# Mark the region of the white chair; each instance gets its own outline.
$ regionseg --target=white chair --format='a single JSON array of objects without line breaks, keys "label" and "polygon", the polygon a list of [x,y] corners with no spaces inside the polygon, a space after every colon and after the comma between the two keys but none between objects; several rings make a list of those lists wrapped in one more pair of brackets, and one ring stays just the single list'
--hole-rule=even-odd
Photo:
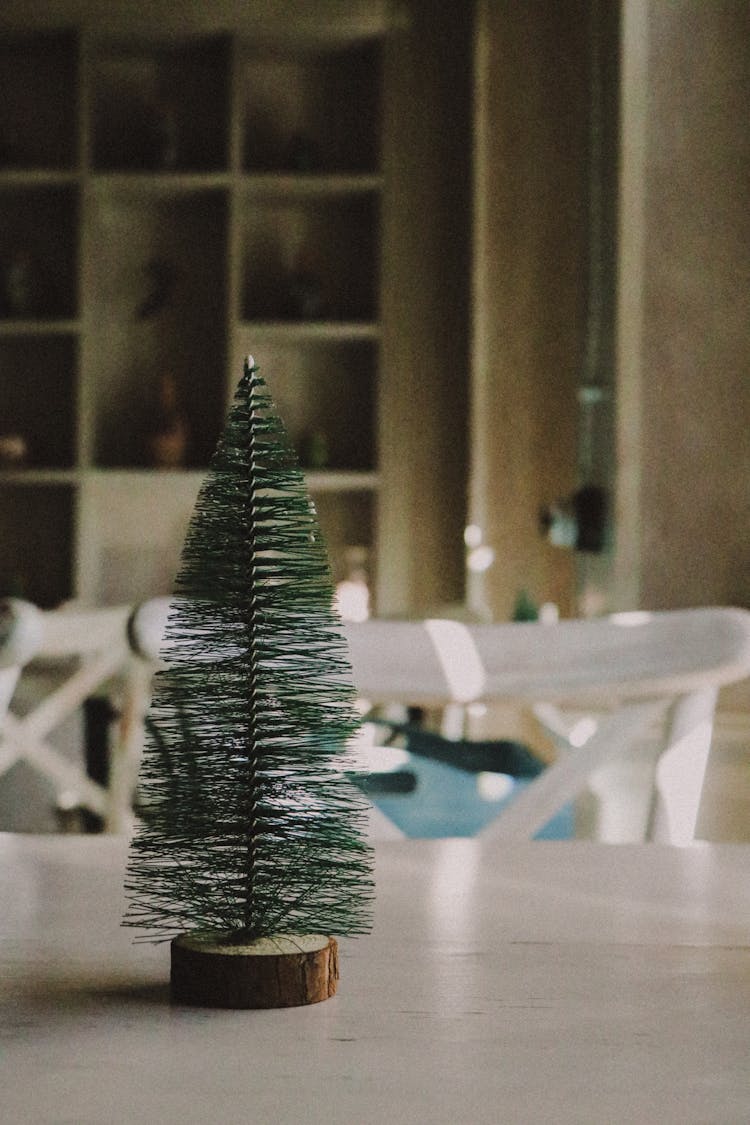
[{"label": "white chair", "polygon": [[[561,749],[555,762],[521,792],[484,833],[486,839],[531,838],[607,764],[626,754],[656,723],[661,739],[646,838],[683,845],[694,838],[719,686],[750,677],[750,612],[725,607],[653,613],[629,613],[600,619],[565,621],[554,625],[522,624],[465,625],[445,620],[420,623],[373,621],[347,629],[355,682],[368,699],[424,704],[514,701],[531,706],[556,738]],[[591,710],[591,717],[571,730],[564,719],[560,704]]]},{"label": "white chair", "polygon": [[[40,611],[34,606],[20,599],[7,598],[0,601],[0,737],[7,724],[8,709],[23,667],[32,659],[40,647],[42,635],[42,621]],[[0,773],[3,772],[3,757],[0,753]]]},{"label": "white chair", "polygon": [[[647,839],[683,844],[693,840],[719,687],[750,676],[750,612],[736,608],[710,608],[651,613],[623,614],[601,619],[564,621],[553,625],[519,623],[476,625],[440,620],[418,622],[373,620],[345,626],[356,690],[371,703],[432,706],[513,701],[532,707],[555,736],[561,749],[555,761],[523,790],[484,832],[485,839],[530,839],[609,762],[626,753],[655,723],[663,727]],[[130,634],[136,652],[150,662],[156,660],[169,600],[157,599],[138,608],[131,621]],[[571,732],[560,704],[591,710],[585,742],[580,723]],[[144,681],[132,698],[131,729],[138,729],[148,703]]]},{"label": "white chair", "polygon": [[[7,602],[5,640],[0,649],[0,668],[3,654],[9,665],[0,671],[0,714],[4,717],[0,730],[0,778],[18,761],[23,761],[51,781],[58,793],[65,791],[74,796],[76,803],[101,817],[107,831],[126,831],[132,823],[131,805],[132,793],[128,786],[129,772],[120,750],[128,745],[125,733],[115,739],[115,754],[109,765],[109,780],[106,788],[88,777],[84,768],[69,761],[49,743],[48,736],[98,690],[108,690],[113,680],[131,681],[126,672],[132,659],[125,634],[129,607],[78,611],[73,609],[41,611],[27,603],[12,600]],[[6,710],[21,670],[32,658],[52,665],[61,681],[21,718]]]}]

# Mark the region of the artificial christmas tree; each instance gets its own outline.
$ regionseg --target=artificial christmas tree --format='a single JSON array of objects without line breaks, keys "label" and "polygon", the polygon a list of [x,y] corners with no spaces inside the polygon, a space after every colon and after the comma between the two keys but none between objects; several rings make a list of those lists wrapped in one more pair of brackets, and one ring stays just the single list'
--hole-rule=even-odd
[{"label": "artificial christmas tree", "polygon": [[172,938],[172,985],[174,998],[229,1007],[278,1006],[321,1000],[335,990],[338,969],[335,936],[367,931],[372,891],[370,850],[364,836],[365,799],[345,776],[345,747],[357,725],[344,639],[335,613],[327,553],[298,462],[263,382],[250,357],[189,527],[163,649],[165,668],[157,676],[139,785],[144,815],[132,845],[126,885],[131,904],[124,922],[155,931],[156,940]]}]

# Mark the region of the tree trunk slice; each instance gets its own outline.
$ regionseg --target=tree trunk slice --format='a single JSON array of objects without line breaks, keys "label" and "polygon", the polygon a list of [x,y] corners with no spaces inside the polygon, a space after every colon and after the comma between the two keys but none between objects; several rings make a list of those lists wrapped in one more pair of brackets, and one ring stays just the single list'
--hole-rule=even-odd
[{"label": "tree trunk slice", "polygon": [[300,1006],[319,1002],[335,995],[338,979],[338,948],[335,938],[318,935],[281,935],[260,939],[244,945],[229,943],[227,934],[219,932],[197,932],[180,935],[171,942],[171,995],[173,1002],[196,1005],[240,1009]]}]

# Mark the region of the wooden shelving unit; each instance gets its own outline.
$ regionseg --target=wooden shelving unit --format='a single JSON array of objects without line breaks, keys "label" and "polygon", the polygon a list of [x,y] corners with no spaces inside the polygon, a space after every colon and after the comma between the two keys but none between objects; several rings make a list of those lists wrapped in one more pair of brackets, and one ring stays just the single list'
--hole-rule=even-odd
[{"label": "wooden shelving unit", "polygon": [[[0,11],[0,593],[14,589],[47,606],[73,597],[90,604],[129,601],[169,590],[187,520],[247,352],[258,360],[304,461],[337,578],[364,548],[377,614],[428,614],[463,597],[468,431],[472,48],[470,8],[414,0],[398,5],[313,0],[307,5],[227,5],[39,2],[6,1]],[[161,443],[153,437],[157,408],[176,393],[181,421]]]},{"label": "wooden shelving unit", "polygon": [[[0,47],[0,444],[0,593],[18,592],[45,606],[75,597],[95,605],[134,600],[169,591],[190,512],[248,351],[258,360],[306,468],[337,573],[353,545],[375,553],[377,531],[380,326],[380,54],[378,42],[256,45],[234,35],[110,38],[86,31],[5,34]],[[164,461],[155,456],[154,419],[163,411],[166,384],[181,416],[182,444]]]}]

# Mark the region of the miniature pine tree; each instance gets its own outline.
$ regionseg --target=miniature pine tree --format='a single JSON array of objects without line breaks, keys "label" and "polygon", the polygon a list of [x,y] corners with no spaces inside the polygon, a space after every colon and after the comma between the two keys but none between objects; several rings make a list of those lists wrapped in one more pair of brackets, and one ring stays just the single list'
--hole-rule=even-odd
[{"label": "miniature pine tree", "polygon": [[184,931],[220,931],[227,943],[241,944],[276,935],[364,933],[368,928],[372,888],[370,850],[363,834],[366,800],[343,773],[343,751],[357,724],[344,640],[333,605],[333,591],[326,550],[298,462],[265,386],[250,357],[188,530],[163,649],[165,669],[157,674],[140,782],[145,817],[133,840],[126,883],[130,906],[124,923],[153,930],[157,941]]}]

